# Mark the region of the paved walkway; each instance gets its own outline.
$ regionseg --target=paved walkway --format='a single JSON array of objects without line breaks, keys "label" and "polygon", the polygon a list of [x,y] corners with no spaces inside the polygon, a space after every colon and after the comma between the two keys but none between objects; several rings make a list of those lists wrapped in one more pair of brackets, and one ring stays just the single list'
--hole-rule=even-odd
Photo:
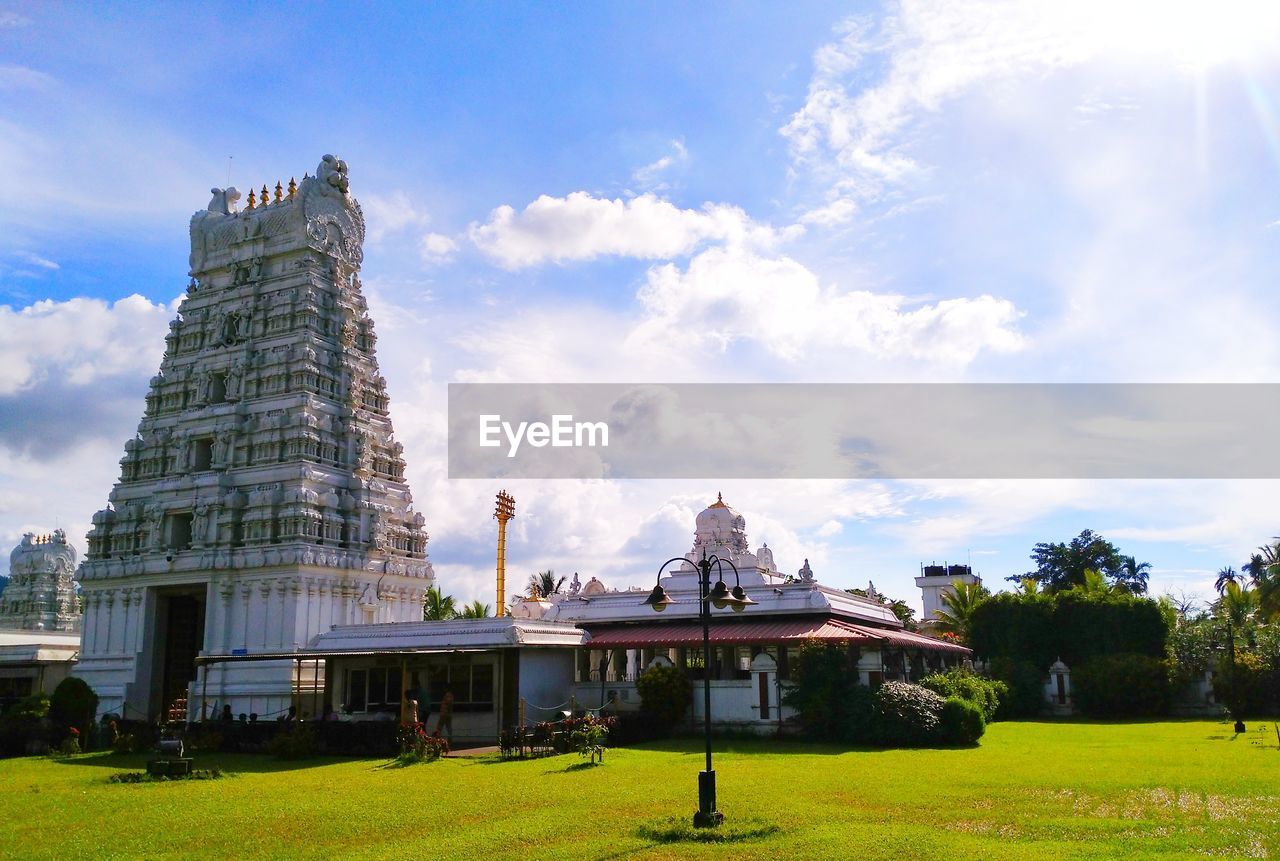
[{"label": "paved walkway", "polygon": [[484,756],[499,752],[499,747],[495,745],[487,745],[489,746],[467,747],[451,750],[446,757],[463,758]]}]

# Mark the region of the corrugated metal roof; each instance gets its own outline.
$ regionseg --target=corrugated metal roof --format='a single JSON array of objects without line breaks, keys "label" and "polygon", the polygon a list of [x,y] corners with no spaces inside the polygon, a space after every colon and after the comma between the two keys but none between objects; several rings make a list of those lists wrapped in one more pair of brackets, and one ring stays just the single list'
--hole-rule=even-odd
[{"label": "corrugated metal roof", "polygon": [[[868,645],[885,644],[897,647],[964,653],[970,652],[964,647],[909,632],[860,626],[837,619],[821,617],[809,619],[765,620],[712,622],[710,633],[711,643],[719,645],[799,642],[812,639]],[[620,627],[602,628],[591,631],[590,648],[641,648],[661,646],[684,647],[701,645],[703,641],[702,624],[681,621],[672,623],[655,622]]]}]

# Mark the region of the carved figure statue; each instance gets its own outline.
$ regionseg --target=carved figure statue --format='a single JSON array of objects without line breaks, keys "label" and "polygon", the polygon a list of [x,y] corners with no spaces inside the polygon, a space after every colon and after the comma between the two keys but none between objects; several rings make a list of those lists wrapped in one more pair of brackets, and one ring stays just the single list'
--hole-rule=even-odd
[{"label": "carved figure statue", "polygon": [[242,361],[238,360],[231,366],[226,378],[226,399],[229,401],[238,400],[240,396],[241,386],[244,370],[244,366]]},{"label": "carved figure statue", "polygon": [[349,184],[347,176],[348,170],[346,162],[330,154],[325,154],[317,168],[316,176],[321,182],[320,188],[323,193],[345,196],[348,192]]},{"label": "carved figure statue", "polygon": [[227,215],[235,213],[237,209],[236,205],[242,194],[234,186],[223,189],[215,187],[211,189],[212,199],[207,207],[207,211],[216,214]]},{"label": "carved figure statue", "polygon": [[568,589],[568,596],[577,596],[581,590],[581,585],[579,575],[576,571],[574,573]]},{"label": "carved figure statue", "polygon": [[210,507],[207,503],[199,503],[194,507],[193,514],[192,536],[195,543],[203,543],[206,536],[208,525],[208,518]]}]

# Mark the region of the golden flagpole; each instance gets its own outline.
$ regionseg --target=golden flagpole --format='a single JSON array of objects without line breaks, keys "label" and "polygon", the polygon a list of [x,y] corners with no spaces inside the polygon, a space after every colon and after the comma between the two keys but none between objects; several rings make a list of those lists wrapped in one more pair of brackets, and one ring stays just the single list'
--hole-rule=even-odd
[{"label": "golden flagpole", "polygon": [[498,520],[498,533],[496,571],[496,585],[497,599],[495,617],[502,617],[506,615],[505,602],[505,550],[507,522],[515,516],[515,499],[504,490],[497,494],[495,511],[493,516]]}]

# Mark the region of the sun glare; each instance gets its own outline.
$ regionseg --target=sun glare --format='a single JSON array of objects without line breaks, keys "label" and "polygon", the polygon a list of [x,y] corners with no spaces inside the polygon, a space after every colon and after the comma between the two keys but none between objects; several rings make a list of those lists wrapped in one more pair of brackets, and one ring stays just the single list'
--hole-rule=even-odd
[{"label": "sun glare", "polygon": [[1089,17],[1089,29],[1102,36],[1103,46],[1109,51],[1167,60],[1195,70],[1222,63],[1263,59],[1264,52],[1275,52],[1280,42],[1280,3],[1275,0],[1132,0],[1120,2],[1102,0],[1074,7]]}]

